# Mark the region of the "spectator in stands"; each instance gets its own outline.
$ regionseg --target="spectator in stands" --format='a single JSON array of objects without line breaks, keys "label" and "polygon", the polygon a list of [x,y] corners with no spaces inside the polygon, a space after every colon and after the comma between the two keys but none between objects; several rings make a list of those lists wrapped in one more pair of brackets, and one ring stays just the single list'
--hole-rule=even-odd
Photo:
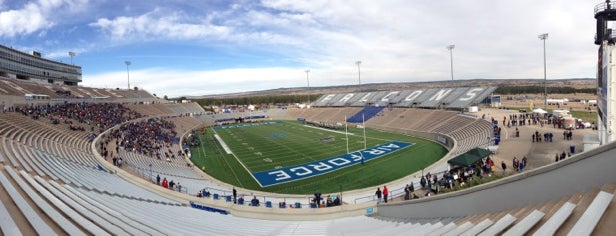
[{"label": "spectator in stands", "polygon": [[560,154],[556,153],[555,158],[555,162],[558,162],[559,160],[559,155]]},{"label": "spectator in stands", "polygon": [[201,195],[204,197],[208,197],[210,196],[210,192],[208,191],[205,190],[207,189],[202,189],[201,191]]},{"label": "spectator in stands", "polygon": [[167,188],[168,188],[168,182],[165,176],[162,181],[162,187]]},{"label": "spectator in stands", "polygon": [[388,186],[384,186],[383,193],[382,191],[383,195],[384,201],[386,204],[388,201],[388,195],[389,193],[387,187]]},{"label": "spectator in stands", "polygon": [[337,206],[341,205],[341,201],[340,197],[334,196],[333,199],[334,197],[333,202],[333,206]]},{"label": "spectator in stands", "polygon": [[408,184],[407,184],[404,189],[405,193],[404,200],[409,200],[410,198],[410,188]]},{"label": "spectator in stands", "polygon": [[156,181],[157,185],[161,185],[160,184],[161,179],[159,174],[157,174]]},{"label": "spectator in stands", "polygon": [[251,205],[254,206],[259,206],[259,200],[255,197],[257,196],[253,196],[253,199],[251,201]]},{"label": "spectator in stands", "polygon": [[503,171],[503,175],[505,175],[507,167],[506,163],[503,161],[502,160],[501,165]]},{"label": "spectator in stands", "polygon": [[420,184],[423,190],[424,188],[425,190],[426,184],[426,179],[423,175],[420,181]]},{"label": "spectator in stands", "polygon": [[237,204],[237,191],[233,186],[232,194],[233,192],[233,200],[234,204]]},{"label": "spectator in stands", "polygon": [[314,193],[314,200],[318,208],[319,206],[320,208],[321,202],[321,193],[317,191],[317,192]]},{"label": "spectator in stands", "polygon": [[381,202],[382,197],[382,193],[380,189],[381,188],[377,188],[377,189],[375,193],[375,194],[377,198],[377,204]]}]

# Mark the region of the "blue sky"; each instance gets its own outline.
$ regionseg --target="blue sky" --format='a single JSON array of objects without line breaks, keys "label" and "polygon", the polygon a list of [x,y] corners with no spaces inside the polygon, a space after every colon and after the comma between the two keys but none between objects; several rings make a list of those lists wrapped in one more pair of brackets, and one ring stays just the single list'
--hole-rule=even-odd
[{"label": "blue sky", "polygon": [[68,51],[76,52],[73,63],[82,66],[84,86],[110,88],[127,87],[125,61],[131,61],[130,72],[131,87],[136,86],[161,96],[201,95],[306,86],[306,69],[310,69],[310,86],[320,86],[358,84],[356,61],[361,60],[361,83],[433,81],[450,79],[448,44],[456,44],[453,51],[455,79],[543,78],[543,44],[536,36],[547,32],[548,79],[589,77],[594,79],[597,47],[593,43],[595,27],[592,7],[602,1],[558,0],[527,0],[505,1],[483,0],[447,1],[404,0],[358,0],[354,1],[318,0],[241,0],[235,1],[213,0],[192,1],[168,0],[30,0],[0,0],[0,43],[24,51],[40,51],[44,57],[69,63]]}]

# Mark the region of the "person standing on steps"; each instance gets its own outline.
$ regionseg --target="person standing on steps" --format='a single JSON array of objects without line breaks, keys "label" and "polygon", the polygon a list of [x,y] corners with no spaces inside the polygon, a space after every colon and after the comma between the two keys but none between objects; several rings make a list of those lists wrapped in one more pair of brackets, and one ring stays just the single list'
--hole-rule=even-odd
[{"label": "person standing on steps", "polygon": [[383,192],[384,202],[387,203],[388,201],[388,191],[387,186],[384,186]]}]

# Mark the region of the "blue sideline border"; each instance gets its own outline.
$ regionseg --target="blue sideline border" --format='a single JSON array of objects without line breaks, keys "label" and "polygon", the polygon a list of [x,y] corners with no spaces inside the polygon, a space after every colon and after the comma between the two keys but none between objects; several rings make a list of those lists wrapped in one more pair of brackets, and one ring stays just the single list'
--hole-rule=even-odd
[{"label": "blue sideline border", "polygon": [[395,141],[394,141],[363,150],[361,150],[354,152],[327,159],[299,165],[264,171],[252,173],[254,177],[262,187],[266,187],[294,181],[300,180],[328,173],[354,165],[360,163],[370,161],[403,149],[404,149],[413,145],[413,143]]}]

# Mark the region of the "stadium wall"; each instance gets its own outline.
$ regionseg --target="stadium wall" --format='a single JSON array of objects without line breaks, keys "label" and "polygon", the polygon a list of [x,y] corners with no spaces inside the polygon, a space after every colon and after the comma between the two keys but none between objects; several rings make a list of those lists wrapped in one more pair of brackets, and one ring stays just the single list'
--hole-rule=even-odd
[{"label": "stadium wall", "polygon": [[577,192],[587,191],[592,188],[598,188],[607,183],[616,183],[616,176],[613,169],[616,164],[616,141],[608,144],[553,164],[476,187],[460,191],[409,201],[378,206],[378,215],[388,217],[413,219],[451,217],[458,217],[480,213],[493,212],[541,203],[546,201],[558,199]]}]

